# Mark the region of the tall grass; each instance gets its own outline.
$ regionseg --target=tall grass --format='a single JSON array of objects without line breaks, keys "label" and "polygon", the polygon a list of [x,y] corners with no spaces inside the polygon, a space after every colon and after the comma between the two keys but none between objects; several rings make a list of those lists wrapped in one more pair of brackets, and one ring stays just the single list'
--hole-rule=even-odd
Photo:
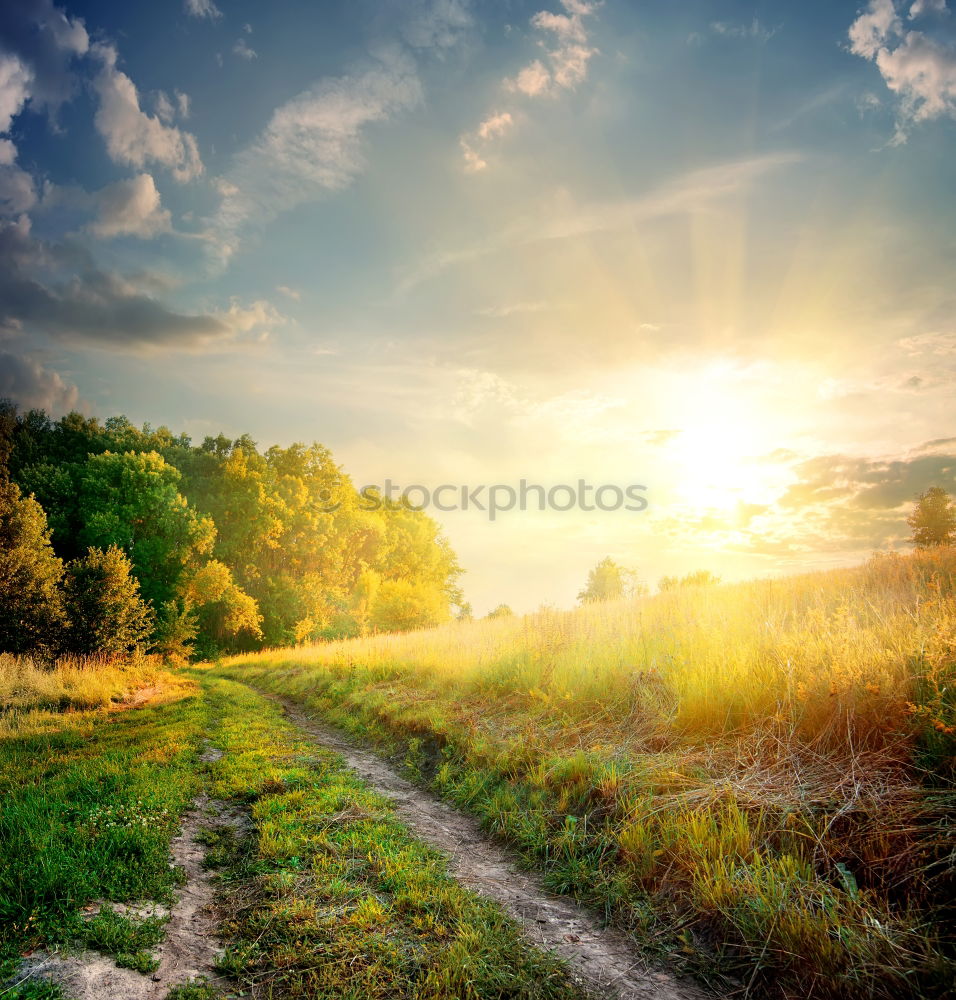
[{"label": "tall grass", "polygon": [[544,868],[550,885],[600,904],[645,938],[671,941],[671,957],[746,977],[753,987],[780,988],[794,996],[943,996],[952,977],[952,901],[956,878],[952,783],[956,748],[956,551],[944,549],[910,556],[882,555],[857,568],[746,583],[682,589],[643,599],[324,644],[234,657],[219,668],[229,675],[296,699],[360,734],[404,750],[406,761],[445,794],[480,813],[489,828],[509,839]]},{"label": "tall grass", "polygon": [[162,661],[155,657],[135,656],[120,660],[114,657],[63,657],[50,664],[29,657],[0,654],[0,709],[19,714],[32,709],[59,711],[67,709],[85,710],[105,707],[128,699],[138,691],[155,686],[163,679],[171,680],[163,668]]}]

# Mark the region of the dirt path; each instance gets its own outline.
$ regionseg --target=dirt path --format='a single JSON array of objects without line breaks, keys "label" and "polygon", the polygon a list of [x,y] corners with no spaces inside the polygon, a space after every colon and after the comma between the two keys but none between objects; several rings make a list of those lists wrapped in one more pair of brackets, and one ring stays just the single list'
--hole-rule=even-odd
[{"label": "dirt path", "polygon": [[377,755],[354,745],[342,733],[304,713],[297,705],[284,699],[274,698],[298,727],[326,747],[335,750],[360,777],[394,802],[397,815],[418,837],[446,853],[450,857],[449,871],[459,882],[498,903],[521,924],[534,944],[563,958],[597,996],[631,1000],[705,1000],[708,995],[665,972],[649,968],[624,933],[604,927],[594,914],[568,899],[549,894],[533,876],[521,871],[514,856],[488,840],[476,821],[404,779]]},{"label": "dirt path", "polygon": [[[30,957],[22,965],[18,979],[48,978],[58,982],[71,1000],[162,1000],[173,986],[201,976],[215,982],[214,963],[224,947],[215,934],[215,926],[211,910],[215,891],[209,872],[203,867],[204,849],[196,840],[201,829],[222,825],[236,825],[243,820],[218,803],[201,795],[184,817],[181,830],[170,846],[173,863],[183,868],[187,879],[170,911],[157,905],[142,907],[113,905],[118,912],[138,917],[154,915],[169,916],[165,939],[154,951],[161,964],[154,975],[144,975],[132,970],[116,967],[113,958],[91,951],[69,954],[42,952]],[[208,750],[203,759],[212,760],[219,751]]]}]

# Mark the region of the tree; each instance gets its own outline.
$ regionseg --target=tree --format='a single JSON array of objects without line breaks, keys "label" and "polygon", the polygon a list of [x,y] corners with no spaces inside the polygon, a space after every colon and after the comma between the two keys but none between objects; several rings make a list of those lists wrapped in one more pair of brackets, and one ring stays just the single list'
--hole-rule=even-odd
[{"label": "tree", "polygon": [[586,588],[578,594],[578,600],[583,604],[594,603],[619,599],[625,596],[627,571],[610,558],[606,557],[589,572]]},{"label": "tree", "polygon": [[370,623],[375,630],[383,632],[406,631],[434,626],[449,620],[450,615],[447,596],[441,589],[421,584],[417,585],[405,580],[386,580],[381,583],[371,608]]},{"label": "tree", "polygon": [[175,663],[186,663],[193,654],[195,641],[199,630],[198,615],[185,599],[165,601],[160,610],[156,625],[155,634],[151,649]]},{"label": "tree", "polygon": [[215,527],[210,519],[201,517],[190,507],[178,489],[182,475],[156,452],[120,454],[106,452],[88,457],[80,478],[79,514],[81,523],[80,543],[90,547],[118,546],[129,556],[144,597],[158,607],[177,597],[187,570],[196,569],[211,550],[215,536]]},{"label": "tree", "polygon": [[956,541],[956,506],[948,493],[940,487],[934,486],[917,496],[913,510],[906,520],[912,530],[911,540],[918,550],[952,544]]},{"label": "tree", "polygon": [[486,619],[493,619],[509,617],[513,617],[514,613],[508,604],[499,604],[486,615]]},{"label": "tree", "polygon": [[133,576],[130,560],[117,546],[111,546],[105,550],[90,547],[87,555],[68,564],[64,581],[67,621],[67,645],[71,652],[83,655],[98,653],[124,654],[144,644],[153,632],[154,620],[152,610],[141,597],[139,583]]},{"label": "tree", "polygon": [[48,653],[58,649],[62,641],[62,630],[65,623],[61,593],[59,587],[63,572],[62,561],[55,556],[50,541],[50,535],[43,509],[32,497],[23,497],[17,485],[0,479],[0,651],[15,653]]}]

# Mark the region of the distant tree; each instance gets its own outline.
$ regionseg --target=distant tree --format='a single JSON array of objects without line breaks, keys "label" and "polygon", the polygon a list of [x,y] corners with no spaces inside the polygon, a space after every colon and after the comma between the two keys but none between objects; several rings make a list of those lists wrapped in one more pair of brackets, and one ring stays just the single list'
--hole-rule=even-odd
[{"label": "distant tree", "polygon": [[474,618],[473,608],[470,602],[464,602],[458,605],[458,609],[455,615],[455,620],[462,622],[468,622],[473,620]]},{"label": "distant tree", "polygon": [[586,587],[578,595],[578,601],[584,604],[601,602],[619,599],[625,596],[628,572],[608,556],[593,568],[589,573]]},{"label": "distant tree", "polygon": [[59,587],[63,572],[62,561],[55,556],[50,541],[50,535],[43,509],[32,497],[23,497],[18,486],[0,478],[0,651],[15,653],[49,653],[57,650],[62,642],[62,632],[65,621],[61,593]]},{"label": "distant tree", "polygon": [[86,556],[68,563],[64,583],[67,623],[67,645],[70,651],[82,655],[98,653],[122,654],[146,643],[153,631],[154,619],[152,610],[141,597],[139,583],[132,574],[132,566],[127,556],[115,545],[106,549],[90,548]]},{"label": "distant tree", "polygon": [[210,642],[208,651],[211,655],[243,635],[251,639],[262,638],[261,624],[262,620],[256,601],[236,584],[228,567],[216,560],[211,560],[195,572],[184,589],[184,595],[189,605],[196,610],[201,631]]},{"label": "distant tree", "polygon": [[385,580],[380,585],[371,609],[370,624],[376,630],[382,632],[405,631],[437,625],[449,620],[448,600],[446,595],[441,589],[404,580]]},{"label": "distant tree", "polygon": [[912,530],[911,540],[917,549],[921,549],[954,544],[956,540],[956,507],[953,500],[945,490],[936,485],[917,496],[913,510],[906,520]]},{"label": "distant tree", "polygon": [[493,619],[509,617],[513,617],[514,613],[508,604],[499,604],[486,615],[486,619]]},{"label": "distant tree", "polygon": [[662,592],[689,587],[711,586],[720,582],[720,578],[708,570],[698,570],[682,577],[672,576],[663,576],[658,583],[658,589]]}]

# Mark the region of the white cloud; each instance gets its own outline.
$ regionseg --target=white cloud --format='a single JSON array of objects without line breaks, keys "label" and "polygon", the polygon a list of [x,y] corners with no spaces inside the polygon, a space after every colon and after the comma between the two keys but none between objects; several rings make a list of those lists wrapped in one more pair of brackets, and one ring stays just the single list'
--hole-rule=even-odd
[{"label": "white cloud", "polygon": [[510,90],[522,93],[527,96],[534,97],[544,94],[550,90],[552,79],[550,72],[541,61],[536,59],[519,71],[515,78],[506,81],[505,86]]},{"label": "white cloud", "polygon": [[514,119],[510,112],[498,112],[491,115],[480,124],[473,134],[461,137],[460,141],[464,156],[466,170],[473,172],[482,170],[487,167],[487,163],[479,152],[477,147],[499,137],[512,128],[514,124]]},{"label": "white cloud", "polygon": [[948,12],[946,0],[916,0],[910,8],[909,15],[910,20],[926,14],[943,14]]},{"label": "white cloud", "polygon": [[188,95],[177,90],[175,94],[178,112],[179,116],[184,119],[188,118],[191,110],[190,103],[190,99]]},{"label": "white cloud", "polygon": [[185,0],[184,7],[185,11],[193,17],[202,18],[213,20],[221,18],[223,16],[221,11],[212,0]]},{"label": "white cloud", "polygon": [[244,38],[239,38],[233,47],[233,53],[245,60],[250,61],[256,59],[258,55],[257,52],[248,45]]},{"label": "white cloud", "polygon": [[[545,50],[545,58],[534,58],[514,76],[503,81],[504,90],[530,98],[555,96],[563,90],[571,90],[586,79],[590,60],[599,50],[589,46],[584,18],[596,12],[601,3],[581,0],[561,0],[565,13],[541,10],[531,17],[531,26],[544,36],[538,42]],[[482,153],[482,144],[490,138],[498,137],[500,130],[488,136],[481,134],[489,122],[505,123],[507,128],[514,126],[514,118],[510,111],[496,112],[472,132],[462,134],[459,140],[465,162],[466,171],[474,173],[486,169],[487,163]],[[556,44],[554,48],[548,48],[552,36]]]},{"label": "white cloud", "polygon": [[95,235],[104,238],[126,235],[148,238],[171,230],[170,213],[161,207],[160,195],[150,174],[144,173],[108,186],[97,193],[98,217],[89,227]]},{"label": "white cloud", "polygon": [[12,120],[19,114],[30,96],[30,85],[33,79],[33,71],[15,55],[0,53],[0,133],[8,132],[12,124]]},{"label": "white cloud", "polygon": [[301,294],[298,290],[286,285],[276,285],[276,290],[288,297],[296,301],[301,300]]},{"label": "white cloud", "polygon": [[849,29],[849,35],[852,52],[865,58],[872,59],[891,35],[899,32],[900,24],[895,5],[894,0],[870,0],[869,6],[858,16]]},{"label": "white cloud", "polygon": [[159,91],[156,96],[155,101],[156,116],[163,122],[168,124],[173,121],[175,114],[175,110],[172,103],[167,95],[163,91]]},{"label": "white cloud", "polygon": [[141,168],[149,161],[160,163],[170,169],[176,180],[183,182],[193,179],[202,173],[203,167],[194,135],[165,124],[157,117],[152,116],[141,110],[137,90],[131,79],[116,67],[117,52],[110,44],[96,45],[93,51],[101,63],[101,69],[92,82],[100,103],[93,121],[105,141],[108,153],[113,161]]},{"label": "white cloud", "polygon": [[224,258],[236,250],[240,230],[248,224],[262,223],[330,191],[346,188],[363,168],[362,142],[366,128],[418,104],[423,94],[413,61],[398,51],[386,51],[373,68],[321,81],[275,110],[267,127],[249,147],[237,154],[232,167],[218,183],[222,199],[218,213],[212,221],[212,234]]}]

